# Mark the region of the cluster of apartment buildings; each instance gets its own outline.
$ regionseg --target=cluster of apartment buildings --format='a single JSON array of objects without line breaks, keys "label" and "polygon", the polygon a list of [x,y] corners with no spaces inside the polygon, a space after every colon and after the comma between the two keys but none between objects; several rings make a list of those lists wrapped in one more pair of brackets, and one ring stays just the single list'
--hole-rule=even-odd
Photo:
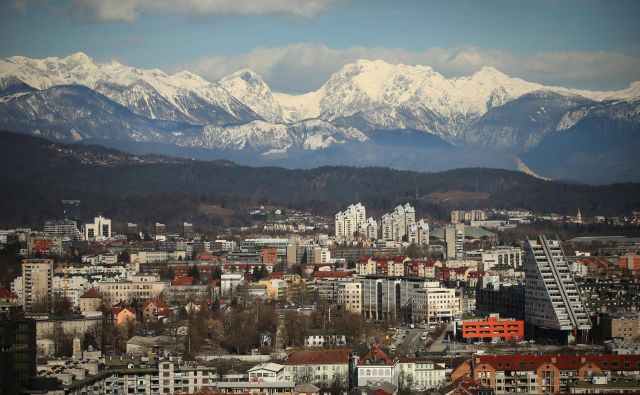
[{"label": "cluster of apartment buildings", "polygon": [[420,245],[429,245],[429,224],[423,219],[416,221],[416,215],[415,208],[409,204],[399,205],[391,212],[383,215],[379,223],[372,217],[366,218],[366,208],[360,203],[349,205],[345,210],[335,214],[335,236],[337,240],[352,240],[358,237],[367,240],[377,240],[414,243]]}]

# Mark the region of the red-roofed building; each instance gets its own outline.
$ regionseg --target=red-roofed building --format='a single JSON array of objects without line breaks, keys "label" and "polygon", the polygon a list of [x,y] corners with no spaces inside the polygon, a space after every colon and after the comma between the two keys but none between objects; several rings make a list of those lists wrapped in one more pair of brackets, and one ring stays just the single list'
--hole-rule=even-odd
[{"label": "red-roofed building", "polygon": [[107,309],[107,316],[109,320],[117,325],[124,325],[129,322],[136,322],[136,310],[131,307],[112,307]]},{"label": "red-roofed building", "polygon": [[281,272],[271,272],[268,277],[270,280],[277,279],[282,280],[284,276],[285,273]]},{"label": "red-roofed building", "polygon": [[13,292],[11,290],[3,289],[4,288],[0,289],[0,303],[15,304],[17,304],[17,295]]},{"label": "red-roofed building", "polygon": [[400,370],[398,358],[394,354],[385,352],[377,346],[369,348],[367,353],[363,355],[358,359],[357,366],[357,386],[371,386],[378,385],[383,382],[387,382],[397,386]]},{"label": "red-roofed building", "polygon": [[312,276],[317,279],[326,278],[349,278],[353,276],[353,272],[345,271],[315,271]]},{"label": "red-roofed building", "polygon": [[189,276],[176,276],[171,282],[171,286],[178,286],[193,285],[194,279],[193,277]]},{"label": "red-roofed building", "polygon": [[81,313],[94,312],[99,310],[101,305],[103,301],[103,296],[96,288],[92,288],[87,290],[84,294],[80,296],[79,301],[79,306]]},{"label": "red-roofed building", "polygon": [[619,257],[619,265],[621,270],[627,270],[632,272],[636,276],[640,275],[640,255],[634,252],[630,252],[626,254]]},{"label": "red-roofed building", "polygon": [[520,392],[525,393],[570,393],[577,383],[587,383],[598,377],[605,377],[607,382],[617,382],[628,381],[640,374],[640,355],[617,355],[613,354],[585,355],[570,354],[566,355],[525,355],[514,354],[510,355],[474,355],[469,362],[461,364],[452,374],[452,380],[465,376],[471,377],[476,384],[491,388],[498,393]]},{"label": "red-roofed building", "polygon": [[142,307],[142,313],[144,321],[164,321],[173,316],[173,312],[170,308],[168,304],[164,301],[160,299],[154,300],[148,300]]},{"label": "red-roofed building", "polygon": [[467,273],[467,282],[469,287],[475,287],[480,280],[486,275],[486,272],[482,271],[471,271]]}]

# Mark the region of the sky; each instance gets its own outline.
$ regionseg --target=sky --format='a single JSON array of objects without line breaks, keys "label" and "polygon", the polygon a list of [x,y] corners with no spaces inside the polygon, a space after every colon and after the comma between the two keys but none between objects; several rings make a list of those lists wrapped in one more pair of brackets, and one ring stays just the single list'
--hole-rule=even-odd
[{"label": "sky", "polygon": [[391,63],[418,64],[430,66],[447,77],[468,75],[484,66],[492,66],[512,76],[539,83],[585,89],[612,90],[628,87],[631,82],[640,80],[640,1],[552,0],[459,1],[289,0],[0,0],[0,58],[18,55],[36,58],[68,55],[81,51],[99,61],[117,60],[124,64],[173,72],[189,70],[213,81],[242,68],[249,68],[260,74],[274,91],[299,93],[317,89],[335,72],[348,63],[360,58],[384,60]]}]

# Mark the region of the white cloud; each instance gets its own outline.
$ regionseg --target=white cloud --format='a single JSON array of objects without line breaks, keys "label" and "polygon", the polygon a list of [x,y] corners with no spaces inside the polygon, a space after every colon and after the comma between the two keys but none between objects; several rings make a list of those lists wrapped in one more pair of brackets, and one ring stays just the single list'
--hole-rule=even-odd
[{"label": "white cloud", "polygon": [[73,0],[72,14],[97,22],[132,21],[138,19],[141,15],[152,13],[178,15],[190,17],[204,17],[220,15],[281,15],[301,17],[311,17],[327,8],[333,0]]},{"label": "white cloud", "polygon": [[399,48],[373,48],[355,47],[344,49],[332,49],[323,45],[302,43],[272,48],[257,48],[247,53],[234,56],[215,56],[198,59],[189,64],[176,66],[176,69],[188,69],[212,80],[216,80],[242,68],[249,68],[262,75],[274,90],[288,92],[304,92],[317,89],[336,71],[346,64],[358,59],[380,59],[391,63],[418,64],[431,66],[437,71],[448,76],[468,75],[484,66],[492,66],[512,76],[545,84],[590,89],[616,89],[628,86],[631,81],[640,80],[640,59],[625,54],[613,52],[560,51],[535,53],[531,55],[519,56],[503,50],[485,49],[467,45],[450,48],[432,48],[422,51],[411,51]]}]

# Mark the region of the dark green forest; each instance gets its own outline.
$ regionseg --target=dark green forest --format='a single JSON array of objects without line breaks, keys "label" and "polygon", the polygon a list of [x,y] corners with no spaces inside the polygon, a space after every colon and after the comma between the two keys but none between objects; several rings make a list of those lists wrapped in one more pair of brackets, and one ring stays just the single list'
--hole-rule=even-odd
[{"label": "dark green forest", "polygon": [[[101,147],[57,144],[40,138],[7,132],[0,132],[0,162],[2,190],[0,194],[0,228],[24,225],[41,228],[44,220],[59,217],[61,199],[81,199],[83,216],[87,219],[99,212],[121,222],[131,221],[140,224],[163,222],[169,226],[192,220],[196,226],[214,228],[225,225],[249,223],[249,217],[243,211],[249,206],[268,204],[308,210],[321,215],[332,215],[346,204],[362,200],[370,214],[377,215],[389,210],[396,204],[407,201],[415,205],[420,216],[427,215],[435,219],[447,219],[449,210],[456,208],[480,208],[527,209],[535,212],[574,215],[579,207],[584,215],[623,215],[640,208],[640,183],[628,183],[596,186],[541,180],[520,172],[499,169],[467,168],[435,173],[424,173],[383,168],[323,167],[307,170],[295,170],[276,167],[257,167],[241,166],[225,161],[202,161],[167,158],[159,161],[139,160],[132,155]],[[234,211],[230,222],[204,216],[197,208],[203,204],[215,204]],[[472,192],[475,198],[448,200],[429,199],[429,193]],[[105,165],[101,159],[110,158]]]}]

